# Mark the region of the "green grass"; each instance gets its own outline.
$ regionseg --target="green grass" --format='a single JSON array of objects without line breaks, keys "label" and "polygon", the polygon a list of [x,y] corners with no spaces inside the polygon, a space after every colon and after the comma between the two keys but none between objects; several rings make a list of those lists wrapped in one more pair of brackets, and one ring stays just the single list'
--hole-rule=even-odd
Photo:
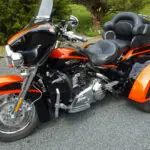
[{"label": "green grass", "polygon": [[3,54],[4,54],[4,47],[2,46],[0,46],[0,55]]},{"label": "green grass", "polygon": [[[4,56],[5,51],[4,53],[4,47],[2,46],[0,46],[0,56]],[[4,62],[3,61],[3,59],[0,59],[0,63]]]},{"label": "green grass", "polygon": [[76,16],[79,20],[79,25],[77,29],[77,31],[88,36],[97,36],[98,34],[92,27],[92,18],[90,13],[84,6],[80,5],[73,4],[72,6],[71,4],[72,11],[72,15]]},{"label": "green grass", "polygon": [[141,14],[148,15],[150,16],[150,4],[147,4],[140,12]]}]

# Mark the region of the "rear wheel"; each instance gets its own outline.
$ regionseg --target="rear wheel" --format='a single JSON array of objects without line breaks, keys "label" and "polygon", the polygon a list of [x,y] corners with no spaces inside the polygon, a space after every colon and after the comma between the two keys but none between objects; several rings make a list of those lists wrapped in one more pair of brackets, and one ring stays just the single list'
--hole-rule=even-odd
[{"label": "rear wheel", "polygon": [[145,112],[150,113],[150,101],[148,101],[144,103],[138,103],[133,101],[133,104],[139,109]]},{"label": "rear wheel", "polygon": [[[14,108],[16,101],[16,95],[5,95],[0,97],[0,140],[3,141],[8,141],[6,142],[18,140],[27,136],[33,131],[38,124],[39,120],[38,119],[37,113],[34,105],[33,105],[30,107],[29,107],[31,103],[30,100],[26,101],[24,101],[19,111],[15,117],[12,117],[12,112]],[[29,108],[31,109],[26,109]]]}]

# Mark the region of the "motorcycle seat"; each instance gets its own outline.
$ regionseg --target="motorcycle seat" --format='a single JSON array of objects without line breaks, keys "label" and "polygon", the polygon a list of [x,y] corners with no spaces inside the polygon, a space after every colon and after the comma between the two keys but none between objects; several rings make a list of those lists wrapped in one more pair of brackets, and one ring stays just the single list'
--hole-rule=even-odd
[{"label": "motorcycle seat", "polygon": [[119,57],[121,53],[122,54],[124,51],[129,49],[130,47],[130,41],[117,39],[113,39],[115,40],[108,40],[117,45],[118,49],[117,53],[118,55]]},{"label": "motorcycle seat", "polygon": [[129,48],[134,48],[144,46],[150,43],[150,22],[137,14],[132,12],[122,12],[115,16],[114,16],[112,20],[105,23],[103,27],[102,37],[105,39],[109,40],[116,44],[119,48],[121,50],[117,51],[121,53],[125,50]]},{"label": "motorcycle seat", "polygon": [[108,40],[100,40],[84,49],[82,51],[89,59],[94,65],[98,66],[103,64],[108,63],[116,59],[117,56],[118,46],[114,43]]}]

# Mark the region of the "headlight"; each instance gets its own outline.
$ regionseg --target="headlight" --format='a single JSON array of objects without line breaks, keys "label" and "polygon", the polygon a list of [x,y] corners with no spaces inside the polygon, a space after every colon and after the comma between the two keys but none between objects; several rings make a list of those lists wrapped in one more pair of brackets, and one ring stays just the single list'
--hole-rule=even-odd
[{"label": "headlight", "polygon": [[8,65],[8,67],[13,68],[15,66],[12,64],[12,60],[11,56],[13,52],[10,48],[9,45],[6,45],[5,47],[6,57],[6,61]]},{"label": "headlight", "polygon": [[7,45],[5,46],[6,54],[8,56],[6,56],[8,64],[9,67],[14,68],[12,67],[17,67],[21,66],[24,62],[22,55],[22,54],[14,52],[10,49],[9,45]]},{"label": "headlight", "polygon": [[13,53],[11,57],[12,58],[12,62],[15,67],[19,67],[19,66],[23,65],[24,61],[23,60],[22,54],[18,53]]}]

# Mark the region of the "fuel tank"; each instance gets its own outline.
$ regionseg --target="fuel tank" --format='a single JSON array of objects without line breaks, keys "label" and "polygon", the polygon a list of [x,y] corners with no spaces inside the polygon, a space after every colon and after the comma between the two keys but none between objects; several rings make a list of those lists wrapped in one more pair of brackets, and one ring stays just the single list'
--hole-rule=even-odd
[{"label": "fuel tank", "polygon": [[72,59],[83,60],[87,61],[89,59],[76,50],[72,48],[57,48],[53,50],[50,55],[49,58],[58,59]]}]

